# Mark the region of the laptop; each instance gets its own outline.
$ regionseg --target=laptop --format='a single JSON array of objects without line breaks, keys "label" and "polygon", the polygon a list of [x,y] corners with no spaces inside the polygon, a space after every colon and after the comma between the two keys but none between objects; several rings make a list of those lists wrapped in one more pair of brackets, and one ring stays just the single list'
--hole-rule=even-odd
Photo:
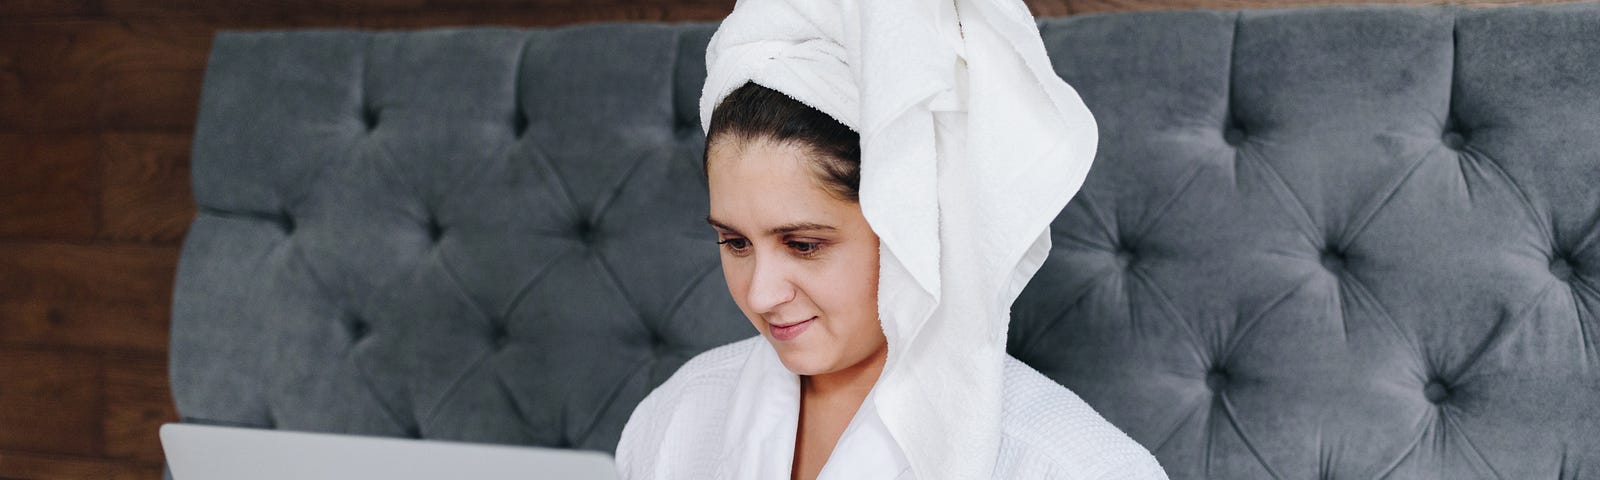
[{"label": "laptop", "polygon": [[434,480],[445,478],[481,480],[534,479],[615,480],[619,477],[612,457],[604,452],[336,434],[300,432],[190,424],[166,423],[159,431],[173,480],[359,479]]}]

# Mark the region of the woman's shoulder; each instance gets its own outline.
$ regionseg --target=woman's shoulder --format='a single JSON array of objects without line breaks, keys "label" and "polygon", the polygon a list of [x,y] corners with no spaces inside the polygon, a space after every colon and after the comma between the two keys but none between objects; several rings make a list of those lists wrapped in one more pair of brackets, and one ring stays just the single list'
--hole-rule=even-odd
[{"label": "woman's shoulder", "polygon": [[736,377],[753,349],[760,345],[765,340],[758,335],[707,350],[695,355],[670,376],[657,390],[682,390],[711,385],[722,386],[727,383],[716,381]]},{"label": "woman's shoulder", "polygon": [[760,335],[709,349],[693,357],[676,370],[668,379],[649,393],[636,410],[636,417],[639,410],[669,408],[682,402],[685,397],[704,397],[719,398],[734,388],[740,370],[750,353],[763,340]]},{"label": "woman's shoulder", "polygon": [[1005,358],[1002,443],[998,468],[1009,469],[1013,474],[1005,478],[1100,478],[1167,479],[1166,475],[1153,455],[1144,447],[1098,413],[1077,395],[1019,360],[1007,354]]},{"label": "woman's shoulder", "polygon": [[[651,478],[658,469],[666,467],[658,462],[674,462],[673,457],[682,457],[703,449],[704,441],[712,441],[722,428],[722,412],[728,399],[736,386],[740,369],[751,352],[764,339],[756,336],[751,338],[710,349],[693,357],[672,374],[667,380],[653,390],[637,405],[624,426],[615,456],[624,478]],[[679,451],[674,448],[691,448],[691,451]]]}]

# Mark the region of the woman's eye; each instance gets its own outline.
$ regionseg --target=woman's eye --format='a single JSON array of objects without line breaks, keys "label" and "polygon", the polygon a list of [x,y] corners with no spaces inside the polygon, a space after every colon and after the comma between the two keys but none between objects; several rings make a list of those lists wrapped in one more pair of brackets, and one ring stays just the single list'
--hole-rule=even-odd
[{"label": "woman's eye", "polygon": [[747,248],[748,249],[747,240],[742,238],[731,238],[716,242],[720,245],[727,245],[730,250],[737,252],[741,252]]},{"label": "woman's eye", "polygon": [[810,255],[815,254],[820,244],[816,242],[809,242],[792,241],[786,243],[802,255]]}]

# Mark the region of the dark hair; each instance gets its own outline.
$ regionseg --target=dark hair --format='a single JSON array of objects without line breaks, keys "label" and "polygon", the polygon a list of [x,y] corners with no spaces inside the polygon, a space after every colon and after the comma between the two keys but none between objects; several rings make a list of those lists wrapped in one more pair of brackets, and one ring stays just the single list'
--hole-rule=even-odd
[{"label": "dark hair", "polygon": [[780,92],[753,82],[748,82],[728,94],[714,109],[708,129],[702,162],[703,173],[708,172],[709,150],[714,143],[731,140],[743,143],[755,140],[766,140],[781,144],[788,143],[801,147],[810,153],[812,167],[823,186],[838,198],[859,203],[860,169],[860,147],[859,134],[828,115]]}]

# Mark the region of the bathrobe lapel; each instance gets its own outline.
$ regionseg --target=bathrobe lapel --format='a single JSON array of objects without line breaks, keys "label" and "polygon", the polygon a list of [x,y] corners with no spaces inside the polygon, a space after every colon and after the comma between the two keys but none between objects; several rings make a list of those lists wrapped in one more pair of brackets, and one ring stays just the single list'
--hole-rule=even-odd
[{"label": "bathrobe lapel", "polygon": [[[781,480],[790,478],[797,434],[800,402],[799,377],[785,368],[770,345],[761,345],[752,350],[741,370],[727,413],[729,419],[722,443],[717,480],[765,479]],[[817,480],[876,479],[910,479],[909,466],[877,414],[873,400],[871,392],[839,440]]]}]

